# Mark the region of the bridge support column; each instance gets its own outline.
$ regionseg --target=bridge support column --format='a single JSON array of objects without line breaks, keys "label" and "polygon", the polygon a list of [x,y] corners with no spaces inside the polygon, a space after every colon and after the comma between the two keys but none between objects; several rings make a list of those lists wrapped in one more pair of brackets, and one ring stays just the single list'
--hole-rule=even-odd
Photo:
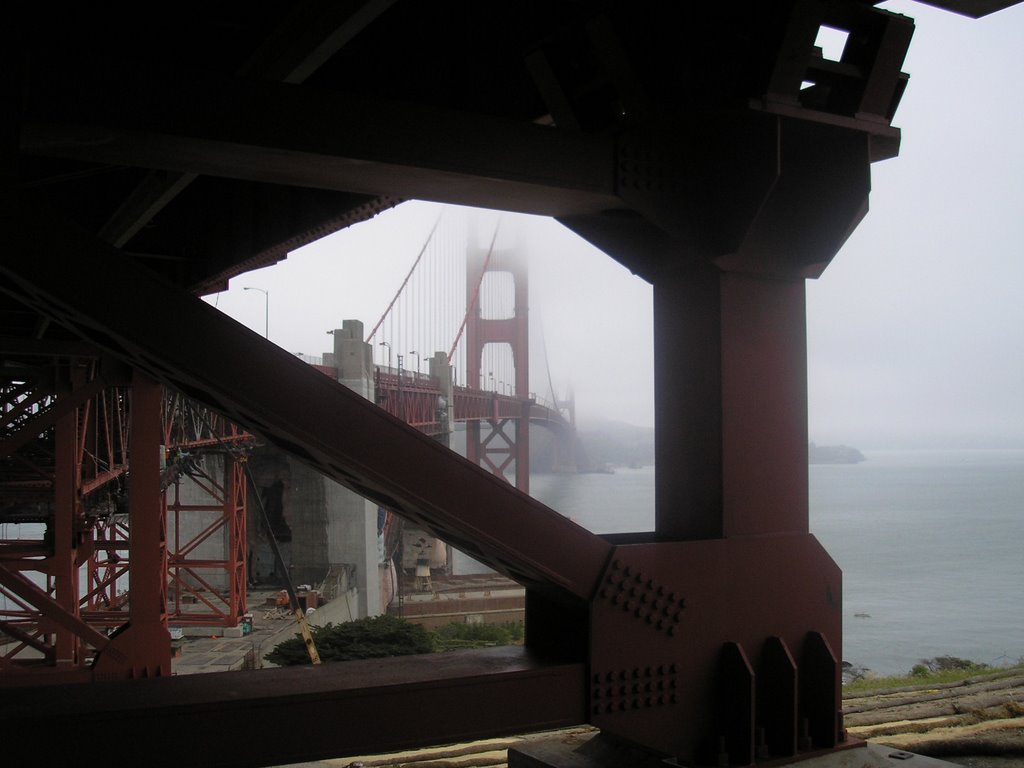
[{"label": "bridge support column", "polygon": [[685,540],[808,530],[805,303],[804,278],[773,278],[724,272],[705,261],[681,261],[675,270],[655,283],[655,385],[660,417],[656,448],[659,466],[671,470],[657,472],[656,531],[662,539]]},{"label": "bridge support column", "polygon": [[[358,610],[360,616],[377,616],[387,608],[382,604],[381,571],[387,565],[381,561],[378,543],[378,505],[332,481],[325,478],[326,487],[328,556],[331,564],[350,563],[355,565],[355,578],[358,591]],[[341,328],[333,331],[333,363],[336,367],[339,382],[372,402],[375,396],[372,357],[372,348],[364,342],[363,323],[357,320],[344,320]]]},{"label": "bridge support column", "polygon": [[129,622],[114,635],[109,645],[100,651],[94,666],[95,680],[166,676],[171,674],[170,636],[167,627],[167,598],[166,585],[167,563],[165,502],[161,487],[162,457],[159,450],[162,442],[161,417],[163,387],[143,372],[137,370],[133,376],[131,395],[131,431],[130,442],[131,470],[129,492],[131,555],[129,567],[131,596]]},{"label": "bridge support column", "polygon": [[[487,437],[480,421],[467,422],[467,457],[470,461],[485,466],[498,476],[509,480],[505,470],[514,463],[513,483],[519,490],[529,493],[529,346],[527,265],[518,251],[496,252],[492,244],[490,250],[467,253],[467,295],[469,308],[466,329],[467,379],[474,388],[482,381],[484,349],[489,345],[505,345],[509,346],[514,372],[514,393],[522,402],[521,412],[514,418],[493,418],[486,421]],[[512,299],[514,308],[511,317],[486,317],[482,305],[485,298],[481,289],[488,274],[505,273],[511,276],[514,293]]]}]

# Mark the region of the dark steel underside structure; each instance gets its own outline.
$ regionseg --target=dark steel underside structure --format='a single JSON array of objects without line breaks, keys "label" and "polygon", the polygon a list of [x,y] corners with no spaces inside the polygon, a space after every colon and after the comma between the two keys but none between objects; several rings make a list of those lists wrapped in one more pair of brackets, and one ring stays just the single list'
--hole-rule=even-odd
[{"label": "dark steel underside structure", "polygon": [[[840,714],[841,572],[808,531],[804,279],[819,275],[867,211],[871,163],[898,155],[900,135],[892,122],[907,80],[901,70],[914,22],[856,0],[708,2],[517,0],[226,2],[48,5],[9,11],[10,48],[6,48],[0,330],[6,391],[28,381],[46,397],[47,427],[64,423],[84,398],[107,386],[130,388],[133,565],[131,623],[109,638],[51,607],[50,620],[81,635],[95,652],[89,676],[0,669],[0,750],[9,764],[50,764],[71,744],[79,761],[122,760],[150,765],[269,765],[584,723],[690,764],[743,765],[848,747]],[[656,532],[610,538],[589,533],[218,313],[198,298],[306,243],[413,198],[552,216],[655,285],[657,468]],[[527,586],[526,647],[315,668],[169,678],[161,653],[160,610],[135,595],[159,594],[160,569],[141,552],[162,535],[156,520],[159,387],[181,392]],[[42,422],[4,423],[0,510],[21,508],[23,452]],[[61,481],[74,474],[74,446],[48,454],[39,447],[55,510],[77,502]],[[813,43],[822,24],[849,32],[841,59],[827,60]],[[962,0],[937,4],[972,16],[1013,4]],[[70,529],[43,558],[77,558]],[[15,555],[3,555],[0,576],[15,585]]]}]

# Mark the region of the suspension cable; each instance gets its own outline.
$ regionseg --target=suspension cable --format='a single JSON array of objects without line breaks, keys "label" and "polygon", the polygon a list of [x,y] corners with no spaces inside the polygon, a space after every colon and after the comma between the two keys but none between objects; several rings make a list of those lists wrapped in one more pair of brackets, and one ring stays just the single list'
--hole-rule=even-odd
[{"label": "suspension cable", "polygon": [[441,216],[440,212],[431,230],[405,278],[402,282],[395,295],[374,327],[366,339],[367,344],[371,342],[374,336],[398,299],[412,275],[428,247],[440,222]]}]

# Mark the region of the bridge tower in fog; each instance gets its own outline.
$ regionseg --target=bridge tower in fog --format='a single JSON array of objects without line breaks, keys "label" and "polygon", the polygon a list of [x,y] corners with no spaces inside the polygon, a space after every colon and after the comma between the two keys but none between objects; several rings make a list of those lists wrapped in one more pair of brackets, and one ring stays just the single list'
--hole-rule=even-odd
[{"label": "bridge tower in fog", "polygon": [[472,235],[467,248],[467,295],[466,354],[467,382],[472,387],[495,387],[495,368],[500,367],[503,385],[511,387],[511,394],[519,398],[522,412],[514,418],[498,413],[497,402],[490,418],[466,422],[466,457],[504,479],[512,481],[517,488],[529,492],[529,423],[531,404],[529,385],[528,273],[525,255],[517,248],[496,250],[497,231],[489,246],[483,249]]}]

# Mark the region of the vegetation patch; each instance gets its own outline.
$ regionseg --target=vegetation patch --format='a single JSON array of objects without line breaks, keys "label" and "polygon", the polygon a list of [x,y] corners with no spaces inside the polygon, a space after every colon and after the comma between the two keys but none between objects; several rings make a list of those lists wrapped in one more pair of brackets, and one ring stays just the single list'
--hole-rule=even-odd
[{"label": "vegetation patch", "polygon": [[[393,616],[383,615],[339,624],[329,623],[321,627],[312,627],[311,632],[320,660],[325,663],[340,661],[428,653],[435,649],[431,635],[421,626]],[[279,666],[310,664],[310,660],[303,638],[298,635],[277,645],[264,659]]]},{"label": "vegetation patch", "polygon": [[843,685],[844,694],[867,692],[890,688],[926,688],[930,686],[957,683],[979,675],[999,673],[1015,670],[1024,670],[1024,662],[1012,667],[995,667],[952,656],[941,656],[930,659],[923,659],[905,675],[883,677],[867,675],[860,676]]},{"label": "vegetation patch", "polygon": [[519,644],[523,643],[524,631],[523,625],[514,623],[498,624],[474,624],[454,622],[441,627],[434,632],[435,650],[444,651],[465,648],[475,648]]},{"label": "vegetation patch", "polygon": [[[322,663],[360,659],[407,655],[504,645],[522,644],[524,631],[522,624],[472,624],[452,622],[431,633],[419,625],[395,616],[383,615],[342,623],[310,628],[314,642]],[[288,666],[309,664],[310,660],[303,638],[297,635],[274,647],[264,658],[275,665]]]}]

